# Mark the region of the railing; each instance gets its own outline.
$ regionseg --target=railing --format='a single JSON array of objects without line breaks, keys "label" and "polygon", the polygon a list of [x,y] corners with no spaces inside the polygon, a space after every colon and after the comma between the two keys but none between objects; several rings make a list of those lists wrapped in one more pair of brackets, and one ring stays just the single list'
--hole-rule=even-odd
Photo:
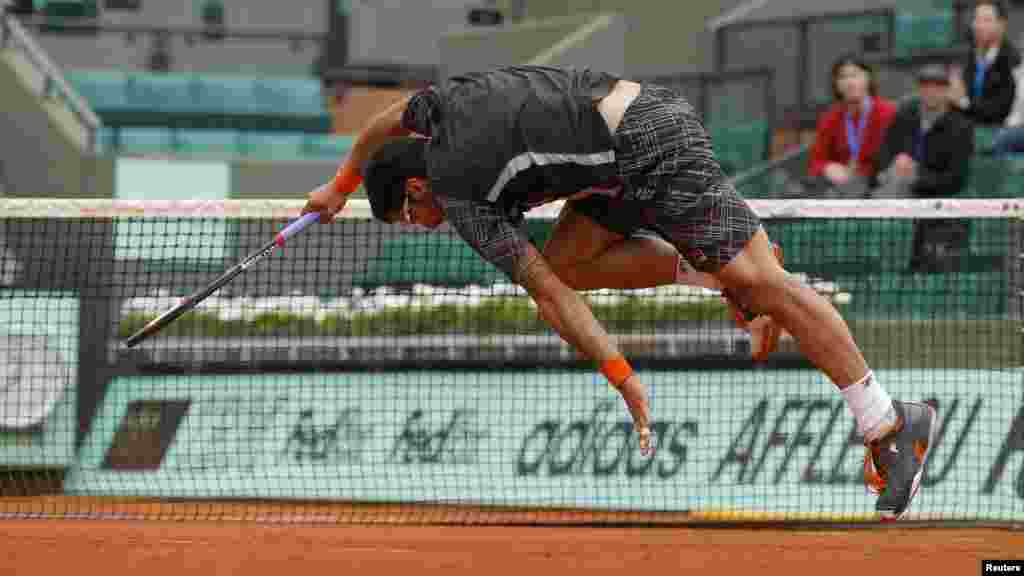
[{"label": "railing", "polygon": [[61,101],[75,117],[85,134],[86,150],[94,153],[97,149],[97,135],[102,123],[82,96],[77,93],[65,80],[58,66],[52,62],[46,54],[15,18],[6,12],[0,11],[0,50],[11,49],[18,50],[41,76],[42,86],[39,95],[44,99],[55,99]]},{"label": "railing", "polygon": [[[123,25],[99,21],[95,19],[54,19],[36,15],[18,16],[21,25],[38,34],[44,45],[51,38],[72,37],[82,39],[75,45],[94,60],[101,57],[108,67],[144,68],[163,71],[221,69],[236,72],[247,66],[255,66],[252,70],[264,72],[270,67],[290,70],[288,74],[297,73],[319,75],[331,60],[339,58],[329,35],[293,29],[201,26],[174,26],[137,24]],[[120,37],[132,49],[108,53],[112,44],[97,44],[96,40]],[[219,54],[231,55],[226,60],[217,58]],[[250,50],[261,53],[254,57]],[[271,54],[270,61],[261,59]],[[72,49],[72,57],[78,56]],[[94,42],[86,41],[91,36]]]}]

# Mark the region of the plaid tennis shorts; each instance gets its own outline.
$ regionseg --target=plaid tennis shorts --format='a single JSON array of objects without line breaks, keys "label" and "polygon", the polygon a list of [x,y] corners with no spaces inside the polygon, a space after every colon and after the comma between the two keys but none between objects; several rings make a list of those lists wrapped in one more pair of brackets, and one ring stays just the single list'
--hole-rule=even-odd
[{"label": "plaid tennis shorts", "polygon": [[593,195],[571,202],[572,208],[612,231],[627,236],[657,235],[672,243],[695,269],[713,273],[729,263],[746,245],[761,226],[760,220],[729,182],[714,156],[710,139],[693,107],[674,90],[646,83],[626,112],[616,132],[616,152],[619,174],[626,184],[619,198]]}]

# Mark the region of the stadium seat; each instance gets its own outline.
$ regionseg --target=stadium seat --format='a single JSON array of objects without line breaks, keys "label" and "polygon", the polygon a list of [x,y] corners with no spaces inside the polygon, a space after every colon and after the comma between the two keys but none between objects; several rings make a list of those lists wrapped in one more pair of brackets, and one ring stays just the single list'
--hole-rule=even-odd
[{"label": "stadium seat", "polygon": [[974,272],[951,274],[855,274],[836,277],[835,281],[841,290],[851,293],[853,297],[849,305],[844,308],[844,315],[857,318],[908,319],[1001,317],[1007,312],[1008,300],[1006,289],[1008,279],[1004,272]]},{"label": "stadium seat", "polygon": [[961,196],[968,198],[998,198],[1004,196],[1006,187],[1007,169],[1007,163],[1005,159],[990,156],[975,155],[971,160],[970,172],[967,186]]},{"label": "stadium seat", "polygon": [[1001,159],[1001,168],[1002,176],[1000,194],[994,197],[1007,198],[1024,198],[1024,155],[1020,154],[1016,154]]},{"label": "stadium seat", "polygon": [[924,50],[946,48],[952,44],[954,39],[953,16],[952,10],[927,7],[927,9],[911,12],[906,11],[897,13],[895,20],[895,51],[902,54]]},{"label": "stadium seat", "polygon": [[128,75],[126,80],[127,108],[146,111],[185,112],[196,112],[201,110],[195,88],[187,76],[176,74],[155,74],[133,73]]},{"label": "stadium seat", "polygon": [[311,134],[306,136],[305,141],[305,155],[310,158],[338,160],[347,155],[353,144],[354,138],[350,136]]},{"label": "stadium seat", "polygon": [[100,142],[103,149],[116,154],[139,154],[172,155],[176,148],[174,132],[166,128],[156,127],[144,127],[116,128],[104,127],[100,134]]},{"label": "stadium seat", "polygon": [[94,18],[98,16],[98,9],[96,0],[47,0],[35,2],[36,10],[46,16],[48,20],[72,19],[81,18]]},{"label": "stadium seat", "polygon": [[66,77],[69,82],[91,105],[95,109],[100,110],[106,108],[118,109],[128,107],[127,82],[127,74],[123,72],[114,70],[91,71],[71,70],[66,72]]},{"label": "stadium seat", "polygon": [[975,126],[975,153],[985,153],[991,151],[994,147],[995,140],[1000,128],[985,126]]},{"label": "stadium seat", "polygon": [[239,143],[240,147],[239,154],[248,157],[272,160],[292,160],[306,157],[306,144],[307,134],[301,133],[265,132],[245,131],[240,134]]},{"label": "stadium seat", "polygon": [[75,70],[68,73],[68,80],[90,103],[105,123],[118,126],[148,126],[161,125],[183,129],[233,129],[329,132],[332,124],[323,99],[320,81],[314,78],[290,77],[267,78],[133,72],[129,74],[105,70]]},{"label": "stadium seat", "polygon": [[336,161],[346,156],[354,140],[348,136],[311,134],[300,132],[264,132],[217,129],[201,130],[183,130],[164,127],[118,127],[104,126],[99,135],[100,149],[113,154],[148,154],[225,157],[234,156],[270,160],[329,160]]},{"label": "stadium seat", "polygon": [[765,160],[767,156],[768,125],[764,120],[740,124],[718,125],[709,127],[709,132],[716,156],[728,174],[734,174],[748,169]]},{"label": "stadium seat", "polygon": [[365,276],[352,280],[365,286],[388,286],[411,285],[420,283],[443,286],[486,285],[502,281],[501,274],[496,268],[479,258],[466,243],[457,238],[441,234],[425,236],[421,234],[408,234],[384,241],[380,257],[369,259]]},{"label": "stadium seat", "polygon": [[231,130],[182,130],[177,132],[178,151],[183,154],[192,156],[211,155],[220,155],[233,156],[238,155],[241,149],[239,140],[240,132]]}]

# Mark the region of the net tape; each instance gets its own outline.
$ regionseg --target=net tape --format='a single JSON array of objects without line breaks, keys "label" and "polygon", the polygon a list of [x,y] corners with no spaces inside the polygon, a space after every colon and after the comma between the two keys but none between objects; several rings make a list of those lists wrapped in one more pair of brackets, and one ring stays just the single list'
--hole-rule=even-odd
[{"label": "net tape", "polygon": [[[89,218],[168,217],[178,218],[201,217],[234,219],[257,218],[290,218],[298,216],[304,203],[300,200],[126,200],[104,199],[0,198],[0,213],[6,218]],[[795,199],[791,200],[746,200],[761,218],[877,219],[894,218],[944,219],[949,218],[1001,218],[1024,219],[1024,200],[1012,199],[928,199],[818,200]],[[372,219],[369,201],[354,197],[338,217],[345,219]],[[534,209],[527,214],[528,219],[550,219],[557,216],[563,204],[560,200]]]}]

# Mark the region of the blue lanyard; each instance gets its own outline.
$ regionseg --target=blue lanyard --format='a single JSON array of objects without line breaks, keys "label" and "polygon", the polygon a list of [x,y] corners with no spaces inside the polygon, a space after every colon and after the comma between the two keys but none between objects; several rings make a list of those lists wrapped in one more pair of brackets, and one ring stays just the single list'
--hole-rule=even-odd
[{"label": "blue lanyard", "polygon": [[859,159],[859,153],[863,142],[864,130],[871,111],[872,105],[871,98],[869,97],[864,99],[858,125],[856,129],[854,128],[852,116],[848,110],[846,114],[846,129],[847,141],[851,154],[851,161],[855,161]]},{"label": "blue lanyard", "polygon": [[919,163],[923,162],[924,158],[924,147],[926,134],[924,130],[919,124],[916,130],[913,145],[912,157]]},{"label": "blue lanyard", "polygon": [[985,75],[990,64],[990,62],[985,57],[977,59],[976,64],[976,71],[973,86],[974,90],[973,91],[972,97],[976,98],[981,95],[984,82]]}]

